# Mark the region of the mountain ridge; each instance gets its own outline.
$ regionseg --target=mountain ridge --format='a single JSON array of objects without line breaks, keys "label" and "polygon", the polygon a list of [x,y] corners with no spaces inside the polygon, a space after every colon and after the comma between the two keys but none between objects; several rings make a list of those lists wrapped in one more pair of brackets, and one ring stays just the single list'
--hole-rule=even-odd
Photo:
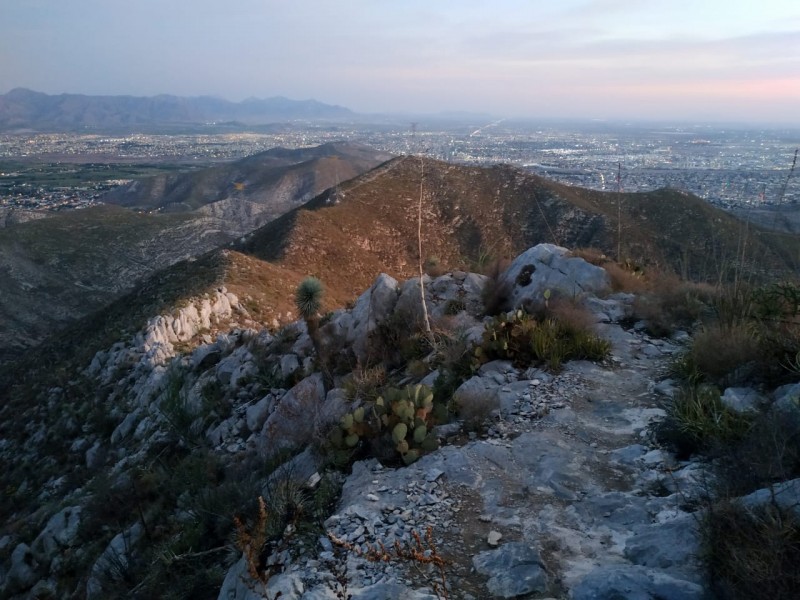
[{"label": "mountain ridge", "polygon": [[69,94],[50,95],[23,88],[15,88],[0,97],[0,131],[26,130],[59,131],[122,129],[134,129],[234,121],[247,125],[257,125],[290,120],[324,120],[348,118],[355,114],[345,107],[326,104],[312,99],[300,101],[279,97],[263,99],[249,99],[239,103],[209,96],[186,97],[163,94],[154,96],[124,96]]},{"label": "mountain ridge", "polygon": [[[183,210],[157,211],[160,205],[141,201],[142,194],[127,192],[128,207],[109,203],[0,229],[0,269],[5,279],[0,296],[0,361],[32,345],[76,318],[92,313],[159,269],[229,244],[270,220],[339,182],[341,177],[352,177],[377,165],[390,156],[361,147],[339,144],[316,149],[279,152],[283,157],[266,171],[253,159],[245,159],[229,165],[134,183],[145,191],[156,182],[170,181],[190,194],[205,177],[223,191],[195,209],[187,205]],[[252,176],[252,185],[230,194],[239,175]],[[157,195],[159,201],[169,201],[173,197]]]},{"label": "mountain ridge", "polygon": [[[565,186],[508,166],[467,167],[416,157],[398,157],[324,192],[251,233],[232,246],[192,258],[141,281],[138,295],[121,297],[115,305],[117,319],[124,320],[126,306],[151,305],[158,298],[186,299],[181,287],[200,293],[224,286],[239,297],[249,313],[250,324],[276,328],[294,319],[294,290],[306,275],[318,276],[327,288],[322,312],[350,304],[381,272],[402,280],[419,274],[417,227],[421,176],[423,181],[422,242],[424,267],[430,271],[487,269],[491,262],[508,258],[537,243],[548,242],[571,247],[595,247],[611,256],[616,255],[618,230],[622,232],[620,243],[621,259],[632,269],[665,270],[716,283],[738,272],[761,270],[763,275],[791,274],[800,262],[800,242],[797,237],[763,231],[715,208],[702,199],[672,190],[620,195]],[[91,328],[91,319],[112,320],[104,310],[80,322],[69,336],[75,337]],[[747,265],[738,263],[744,240],[747,251]],[[159,291],[167,282],[173,291],[166,295]],[[197,288],[198,272],[205,284]],[[617,212],[623,217],[618,229]],[[161,310],[169,310],[169,303],[161,305]]]}]

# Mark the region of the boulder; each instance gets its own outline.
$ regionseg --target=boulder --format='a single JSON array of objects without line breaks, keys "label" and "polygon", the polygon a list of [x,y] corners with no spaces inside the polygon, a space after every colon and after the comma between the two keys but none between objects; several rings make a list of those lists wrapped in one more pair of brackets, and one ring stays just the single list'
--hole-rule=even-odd
[{"label": "boulder", "polygon": [[270,409],[274,401],[273,395],[267,395],[254,404],[250,406],[246,409],[246,422],[248,429],[252,432],[260,431],[269,415]]},{"label": "boulder", "polygon": [[80,506],[70,506],[63,509],[51,517],[45,527],[33,542],[31,549],[37,559],[44,564],[49,564],[56,554],[71,546],[76,539],[80,523],[82,510]]},{"label": "boulder", "polygon": [[12,594],[26,590],[32,587],[38,579],[35,571],[38,567],[30,548],[27,544],[21,543],[15,547],[11,555],[10,564],[7,574],[6,572],[4,591]]},{"label": "boulder", "polygon": [[120,580],[124,577],[133,547],[138,543],[142,536],[144,531],[141,523],[137,523],[128,529],[116,535],[111,541],[92,567],[89,578],[86,584],[86,596],[87,600],[100,599],[107,597],[103,587],[103,581]]},{"label": "boulder", "polygon": [[702,586],[696,583],[677,578],[664,572],[639,566],[614,565],[597,568],[584,577],[572,590],[571,600],[654,600],[705,600],[708,596]]},{"label": "boulder", "polygon": [[546,590],[548,583],[548,578],[538,551],[527,544],[520,542],[506,543],[497,549],[481,552],[473,558],[473,565],[477,572],[488,577],[487,588],[493,597],[506,598],[512,598],[532,593],[541,593]]},{"label": "boulder", "polygon": [[593,265],[578,257],[570,257],[567,249],[551,244],[539,244],[518,256],[500,278],[500,284],[509,288],[509,299],[507,308],[513,309],[529,305],[540,306],[545,300],[545,292],[549,290],[552,297],[561,296],[571,298],[601,294],[610,291],[610,280],[605,270]]},{"label": "boulder", "polygon": [[785,510],[792,510],[800,519],[800,479],[794,479],[777,484],[770,488],[766,488],[760,489],[745,496],[739,499],[743,506],[748,507],[754,507],[769,503],[777,506]]},{"label": "boulder", "polygon": [[698,528],[698,517],[686,514],[664,523],[658,523],[637,528],[636,532],[627,540],[625,548],[625,556],[635,564],[647,567],[663,569],[670,569],[686,567],[693,571],[697,566],[697,562],[700,551],[700,542]]},{"label": "boulder", "polygon": [[367,364],[369,356],[369,338],[371,333],[384,321],[392,315],[398,300],[398,281],[388,275],[381,273],[368,291],[360,296],[350,314],[351,319],[346,335],[346,342],[351,344],[356,358],[361,364]]},{"label": "boulder", "polygon": [[261,430],[261,442],[267,454],[271,456],[281,450],[302,447],[310,442],[317,426],[317,418],[322,407],[325,396],[323,381],[321,373],[315,373],[301,381],[284,395],[277,404],[274,410],[268,417]]},{"label": "boulder", "polygon": [[720,400],[728,409],[741,414],[753,414],[758,412],[765,399],[759,392],[750,388],[726,388]]}]

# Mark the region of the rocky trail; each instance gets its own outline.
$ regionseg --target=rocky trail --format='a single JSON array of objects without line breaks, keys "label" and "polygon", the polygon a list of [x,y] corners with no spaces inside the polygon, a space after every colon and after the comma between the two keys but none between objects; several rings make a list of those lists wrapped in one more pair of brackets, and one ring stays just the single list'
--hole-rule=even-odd
[{"label": "rocky trail", "polygon": [[[534,369],[519,371],[507,362],[488,363],[467,385],[497,396],[502,408],[483,435],[453,433],[448,444],[407,468],[383,468],[375,459],[357,463],[347,479],[339,509],[326,522],[332,536],[365,551],[379,543],[390,549],[394,541],[408,542],[412,530],[423,535],[430,526],[439,554],[449,562],[446,572],[450,598],[685,598],[706,598],[697,561],[698,539],[692,499],[703,492],[697,465],[676,463],[669,455],[649,445],[648,424],[665,413],[659,407],[670,384],[656,384],[664,377],[669,357],[681,348],[677,343],[657,340],[615,324],[600,325],[601,333],[613,342],[612,359],[602,366],[582,361],[569,363],[558,376]],[[428,598],[439,575],[433,570],[421,579],[416,566],[400,562],[370,562],[350,549],[346,564],[349,589],[354,598]],[[327,538],[319,539],[326,551],[305,563],[293,561],[286,572],[270,581],[269,592],[282,592],[281,598],[333,598],[330,568],[335,562],[335,549]],[[241,585],[244,562],[230,572],[219,598],[258,598]]]}]

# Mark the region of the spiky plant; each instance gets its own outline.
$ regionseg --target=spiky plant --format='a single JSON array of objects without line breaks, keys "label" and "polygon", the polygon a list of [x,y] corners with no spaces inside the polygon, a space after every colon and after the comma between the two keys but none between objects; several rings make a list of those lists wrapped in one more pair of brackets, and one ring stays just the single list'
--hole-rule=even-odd
[{"label": "spiky plant", "polygon": [[324,286],[318,278],[311,276],[304,279],[297,288],[295,296],[295,303],[302,317],[305,321],[317,358],[317,364],[323,375],[323,383],[326,390],[330,389],[331,382],[327,367],[327,362],[323,352],[319,329],[319,318],[318,314],[321,308]]},{"label": "spiky plant", "polygon": [[316,317],[321,307],[321,303],[324,292],[324,287],[321,281],[317,277],[309,276],[304,279],[297,288],[295,296],[295,303],[303,319],[307,321]]}]

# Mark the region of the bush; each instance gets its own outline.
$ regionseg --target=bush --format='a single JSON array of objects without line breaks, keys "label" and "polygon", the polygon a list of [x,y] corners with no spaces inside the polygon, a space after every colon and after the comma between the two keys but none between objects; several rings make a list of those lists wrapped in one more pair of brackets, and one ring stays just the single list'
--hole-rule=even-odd
[{"label": "bush", "polygon": [[453,404],[459,416],[463,421],[464,427],[468,431],[481,431],[493,411],[499,408],[499,400],[496,394],[486,392],[468,391],[456,394],[453,398]]},{"label": "bush", "polygon": [[497,315],[502,311],[506,309],[512,288],[510,284],[502,281],[502,276],[510,265],[510,261],[506,260],[497,260],[492,262],[485,274],[488,278],[484,286],[481,294],[484,307],[484,314],[491,316]]},{"label": "bush", "polygon": [[321,308],[324,289],[322,282],[316,277],[309,276],[304,279],[297,288],[295,296],[295,302],[302,318],[306,320],[315,317]]},{"label": "bush", "polygon": [[667,337],[678,329],[691,329],[699,321],[711,315],[716,292],[710,285],[684,282],[673,276],[664,275],[650,282],[650,291],[639,295],[634,302],[634,315],[644,321],[649,334],[659,337]]},{"label": "bush", "polygon": [[719,494],[727,496],[741,496],[778,482],[800,477],[800,416],[771,411],[757,416],[743,438],[723,453],[715,463],[716,485]]}]

